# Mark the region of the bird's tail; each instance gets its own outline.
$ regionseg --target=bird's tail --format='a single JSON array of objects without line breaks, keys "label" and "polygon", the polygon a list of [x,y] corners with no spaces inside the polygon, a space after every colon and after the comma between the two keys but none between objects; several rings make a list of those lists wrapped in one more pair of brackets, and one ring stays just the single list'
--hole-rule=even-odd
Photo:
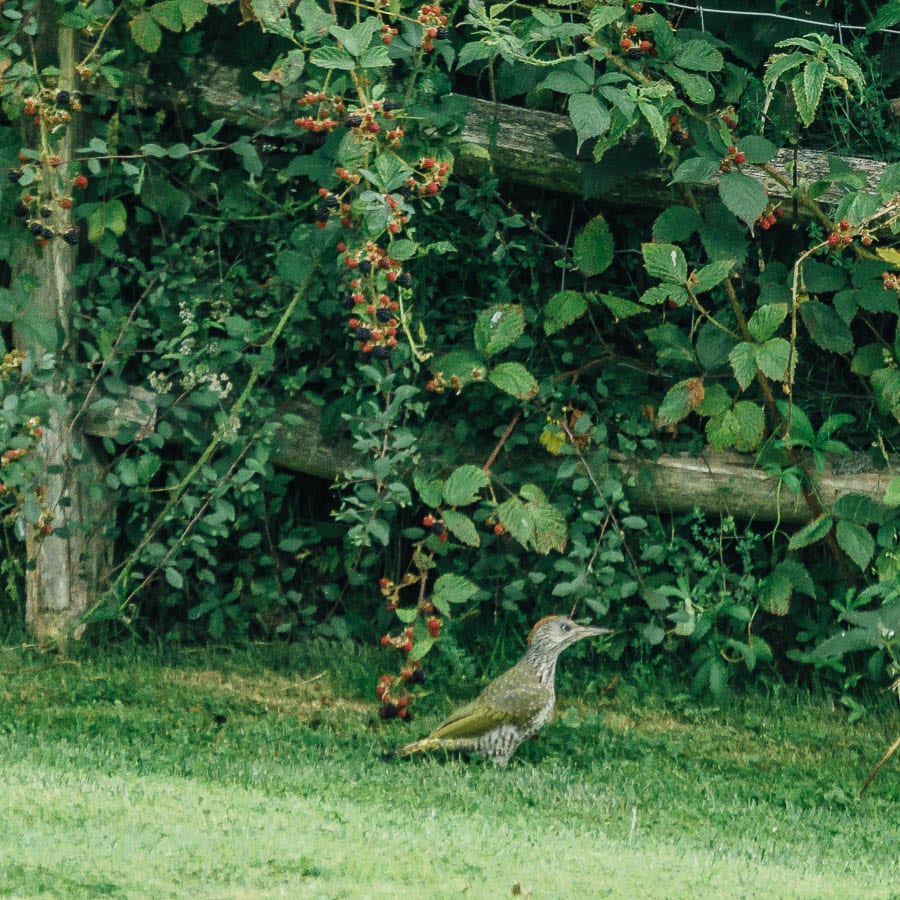
[{"label": "bird's tail", "polygon": [[395,755],[399,757],[405,757],[416,753],[434,750],[446,745],[446,742],[436,738],[426,737],[413,742],[402,747],[397,750]]}]

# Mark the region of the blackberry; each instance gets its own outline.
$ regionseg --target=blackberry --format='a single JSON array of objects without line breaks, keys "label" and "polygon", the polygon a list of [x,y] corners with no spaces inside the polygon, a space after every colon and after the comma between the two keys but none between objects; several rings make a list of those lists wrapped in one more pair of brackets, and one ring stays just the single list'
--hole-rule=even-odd
[{"label": "blackberry", "polygon": [[435,38],[439,40],[443,40],[447,39],[449,33],[447,28],[443,26],[439,26],[436,33]]},{"label": "blackberry", "polygon": [[341,307],[346,310],[352,310],[355,304],[351,293],[347,292],[342,297],[340,301]]},{"label": "blackberry", "polygon": [[371,260],[365,258],[360,260],[358,266],[358,270],[363,274],[370,274],[372,266]]},{"label": "blackberry", "polygon": [[368,340],[371,336],[371,330],[368,326],[360,325],[357,329],[355,333],[356,339],[360,341],[364,341]]},{"label": "blackberry", "polygon": [[321,205],[329,209],[333,209],[337,208],[340,204],[338,198],[333,195],[328,195],[322,199]]},{"label": "blackberry", "polygon": [[409,679],[410,683],[420,685],[425,683],[426,679],[425,673],[422,669],[418,668],[414,669]]},{"label": "blackberry", "polygon": [[387,359],[390,355],[390,349],[383,345],[376,345],[373,349],[372,353],[374,358],[383,359]]},{"label": "blackberry", "polygon": [[403,185],[398,189],[396,193],[400,195],[403,199],[407,200],[411,197],[412,190],[409,186]]},{"label": "blackberry", "polygon": [[14,209],[14,213],[15,217],[20,218],[27,218],[29,210],[27,206],[23,203],[19,202]]},{"label": "blackberry", "polygon": [[8,180],[12,183],[17,183],[23,174],[21,170],[9,170],[8,175]]},{"label": "blackberry", "polygon": [[28,229],[32,235],[39,236],[41,231],[42,231],[43,227],[39,222],[33,222],[28,225]]},{"label": "blackberry", "polygon": [[400,108],[401,104],[397,100],[391,99],[386,99],[383,103],[382,109],[386,112],[390,112]]},{"label": "blackberry", "polygon": [[52,210],[47,207],[40,207],[39,213],[42,218],[50,218],[52,215]]},{"label": "blackberry", "polygon": [[59,106],[65,107],[69,105],[71,100],[71,95],[69,91],[65,90],[59,90],[56,95],[56,101]]},{"label": "blackberry", "polygon": [[47,239],[54,237],[54,231],[49,228],[44,226],[40,226],[39,237]]},{"label": "blackberry", "polygon": [[401,272],[396,279],[396,283],[400,286],[405,288],[409,288],[412,284],[412,280],[411,275],[407,272]]},{"label": "blackberry", "polygon": [[343,121],[343,125],[347,128],[355,128],[360,126],[363,120],[361,115],[355,113],[346,116]]},{"label": "blackberry", "polygon": [[686,142],[687,138],[686,134],[681,131],[674,131],[671,135],[671,143],[677,146],[683,145]]},{"label": "blackberry", "polygon": [[61,235],[63,241],[70,246],[74,246],[78,244],[79,240],[79,229],[76,227],[70,227],[65,233]]},{"label": "blackberry", "polygon": [[383,719],[392,719],[397,717],[399,710],[396,704],[390,702],[383,704],[379,711],[379,717]]},{"label": "blackberry", "polygon": [[430,529],[431,533],[437,536],[441,535],[445,532],[446,528],[444,524],[440,522],[436,522],[431,525]]},{"label": "blackberry", "polygon": [[314,215],[316,221],[321,222],[326,222],[330,217],[330,211],[325,205],[320,205],[316,207]]},{"label": "blackberry", "polygon": [[637,47],[633,47],[627,51],[627,57],[632,60],[640,60],[643,56],[643,51]]},{"label": "blackberry", "polygon": [[392,317],[392,313],[390,309],[386,307],[381,307],[376,310],[376,317],[379,322],[383,323],[387,323]]}]

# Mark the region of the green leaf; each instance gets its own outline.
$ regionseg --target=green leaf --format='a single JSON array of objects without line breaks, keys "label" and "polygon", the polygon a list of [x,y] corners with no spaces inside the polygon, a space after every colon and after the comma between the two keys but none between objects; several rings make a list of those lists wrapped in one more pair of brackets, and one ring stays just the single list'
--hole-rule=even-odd
[{"label": "green leaf", "polygon": [[888,0],[875,13],[872,19],[868,24],[866,30],[868,34],[900,24],[900,0]]},{"label": "green leaf", "polygon": [[646,336],[657,349],[658,360],[662,365],[671,364],[677,366],[687,366],[694,370],[696,363],[696,359],[690,337],[685,331],[672,323],[668,322],[660,326],[646,329]]},{"label": "green leaf", "polygon": [[637,303],[608,294],[600,294],[598,298],[612,313],[616,319],[623,319],[628,317],[646,312],[646,308]]},{"label": "green leaf", "polygon": [[758,135],[748,135],[740,140],[737,145],[737,150],[745,154],[747,163],[756,164],[764,164],[771,161],[775,157],[777,150],[776,144]]},{"label": "green leaf", "polygon": [[567,534],[565,518],[560,511],[550,504],[541,490],[533,484],[526,484],[521,488],[519,497],[512,497],[500,505],[497,510],[498,522],[524,547],[545,554],[554,549],[563,553],[567,540]]},{"label": "green leaf", "polygon": [[505,392],[520,400],[529,400],[539,392],[539,385],[533,376],[522,364],[514,362],[506,362],[498,365],[491,369],[489,376],[490,382]]},{"label": "green leaf", "polygon": [[755,352],[757,367],[770,379],[781,381],[785,380],[790,359],[791,347],[790,342],[783,338],[773,337],[755,348]]},{"label": "green leaf", "polygon": [[241,139],[234,143],[231,148],[234,153],[240,158],[244,168],[247,173],[255,177],[259,177],[263,171],[263,164],[254,145],[248,139]]},{"label": "green leaf", "polygon": [[682,284],[687,280],[687,265],[682,249],[672,244],[664,243],[644,243],[641,248],[647,273],[651,276],[664,281]]},{"label": "green leaf", "polygon": [[419,475],[414,475],[413,478],[415,488],[423,504],[428,507],[434,509],[441,505],[443,497],[443,483],[438,479],[428,480]]},{"label": "green leaf", "polygon": [[259,19],[263,32],[269,32],[289,39],[293,39],[293,30],[290,20],[288,10],[290,5],[289,0],[250,0],[250,4],[253,11]]},{"label": "green leaf", "polygon": [[608,225],[602,215],[598,215],[589,221],[574,240],[573,253],[574,261],[584,276],[589,278],[600,274],[610,266],[613,260],[613,239]]},{"label": "green leaf", "polygon": [[852,334],[848,326],[832,307],[818,301],[810,300],[801,304],[799,308],[801,317],[812,339],[817,345],[826,350],[837,353],[851,353],[854,348],[854,342]]},{"label": "green leaf", "polygon": [[475,380],[473,373],[479,372],[484,373],[486,368],[486,362],[483,356],[472,349],[463,349],[450,352],[436,360],[432,369],[434,374],[441,373],[445,381],[449,382],[452,377],[458,379],[460,388]]},{"label": "green leaf", "polygon": [[704,105],[712,103],[715,99],[715,88],[707,78],[703,76],[684,71],[675,66],[667,65],[663,69],[669,76],[681,86],[690,101],[694,103]]},{"label": "green leaf", "polygon": [[87,218],[88,240],[95,244],[99,243],[107,229],[120,238],[125,233],[127,226],[127,213],[124,205],[118,200],[112,200],[99,204],[92,214]]},{"label": "green leaf", "polygon": [[164,0],[164,2],[159,2],[148,8],[149,13],[157,23],[168,30],[175,32],[180,32],[182,28],[182,14],[177,0]]},{"label": "green leaf", "polygon": [[791,85],[799,117],[804,126],[809,127],[814,120],[821,96],[827,71],[826,64],[819,60],[813,59],[808,62],[800,73],[793,78]]},{"label": "green leaf", "polygon": [[657,145],[660,152],[663,152],[668,142],[669,134],[665,121],[656,106],[648,102],[638,102],[639,111],[649,126],[652,135]]},{"label": "green leaf", "polygon": [[182,574],[174,567],[170,566],[165,569],[165,578],[167,583],[172,587],[176,589],[180,589],[183,587],[184,581]]},{"label": "green leaf", "polygon": [[486,308],[478,313],[474,329],[474,340],[477,349],[490,356],[511,346],[524,333],[525,319],[522,306],[513,304],[498,304]]},{"label": "green leaf", "polygon": [[435,581],[433,602],[436,606],[445,607],[449,604],[458,603],[465,603],[478,593],[479,587],[467,578],[453,574],[443,574]]},{"label": "green leaf", "polygon": [[697,157],[683,161],[677,168],[670,184],[681,183],[704,183],[710,181],[719,171],[720,161],[706,157]]},{"label": "green leaf", "polygon": [[718,72],[723,68],[724,60],[721,53],[707,41],[696,39],[687,41],[676,48],[674,60],[677,65],[685,69],[707,72]]},{"label": "green leaf", "polygon": [[790,608],[790,603],[793,587],[790,579],[787,574],[779,568],[775,568],[760,584],[759,597],[760,604],[763,609],[771,614],[781,616],[787,615]]},{"label": "green leaf", "polygon": [[470,464],[466,464],[455,469],[445,481],[443,487],[443,497],[445,502],[451,506],[459,506],[471,504],[478,498],[478,493],[489,484],[489,479],[485,472],[477,466]]},{"label": "green leaf", "polygon": [[178,4],[180,11],[184,29],[188,31],[205,18],[208,8],[204,0],[178,0]]},{"label": "green leaf", "polygon": [[162,31],[159,26],[145,10],[133,18],[129,23],[132,39],[141,49],[149,53],[154,53],[159,50],[162,38]]},{"label": "green leaf", "polygon": [[706,426],[707,437],[713,447],[719,450],[735,449],[740,452],[752,452],[758,449],[765,437],[765,417],[763,408],[750,401],[739,401],[730,409],[710,419]]},{"label": "green leaf", "polygon": [[719,184],[719,196],[729,211],[750,226],[765,210],[768,200],[764,186],[758,181],[741,173],[727,173],[722,175]]},{"label": "green leaf", "polygon": [[801,274],[801,283],[806,291],[812,293],[823,293],[841,290],[847,285],[847,278],[846,271],[828,264],[809,259],[803,263]]},{"label": "green leaf", "polygon": [[836,527],[836,538],[839,546],[853,561],[861,570],[865,570],[871,561],[875,548],[875,543],[874,539],[867,529],[862,526],[843,520],[839,520]]},{"label": "green leaf", "polygon": [[692,287],[695,294],[702,293],[710,290],[726,279],[730,274],[735,265],[736,261],[731,259],[722,259],[710,263],[696,272],[696,284]]},{"label": "green leaf", "polygon": [[729,354],[728,358],[736,379],[742,390],[746,390],[753,381],[757,373],[756,346],[750,342],[741,342],[734,347]]},{"label": "green leaf", "polygon": [[553,334],[570,325],[587,311],[587,303],[583,294],[577,291],[567,290],[558,293],[549,299],[544,310],[544,329],[546,334]]},{"label": "green leaf", "polygon": [[660,426],[664,427],[678,423],[694,410],[702,398],[702,382],[696,378],[681,381],[672,386],[667,392],[658,410],[658,422]]},{"label": "green leaf", "polygon": [[589,72],[586,80],[579,72],[558,68],[550,72],[546,78],[535,86],[535,91],[548,90],[567,95],[585,94],[593,88],[593,78]]},{"label": "green leaf", "polygon": [[758,307],[751,317],[747,324],[748,330],[755,341],[763,342],[773,336],[788,314],[788,305],[781,303],[772,303]]},{"label": "green leaf", "polygon": [[801,66],[808,58],[806,54],[799,52],[794,52],[787,54],[778,54],[771,57],[767,66],[764,78],[764,83],[767,87],[772,84],[781,77],[785,73]]},{"label": "green leaf", "polygon": [[389,53],[388,47],[384,45],[379,45],[368,48],[364,51],[359,58],[359,66],[364,69],[379,68],[387,68],[392,66],[393,62]]},{"label": "green leaf", "polygon": [[276,265],[276,270],[279,276],[290,285],[297,287],[304,285],[309,277],[314,267],[314,260],[309,253],[286,249],[281,251],[278,255]]},{"label": "green leaf", "polygon": [[480,546],[480,538],[473,521],[466,515],[456,510],[447,509],[442,512],[443,521],[453,536],[462,543],[468,546],[475,547]]},{"label": "green leaf", "polygon": [[797,550],[811,545],[822,539],[830,532],[833,522],[832,518],[827,514],[823,513],[808,523],[792,535],[789,542],[789,550]]},{"label": "green leaf", "polygon": [[356,63],[353,57],[345,51],[337,47],[331,46],[325,46],[315,49],[310,55],[310,63],[324,69],[331,69],[345,70],[349,71],[355,68]]},{"label": "green leaf", "polygon": [[739,266],[746,257],[749,249],[749,242],[746,230],[720,200],[714,200],[705,206],[703,212],[704,221],[700,231],[700,237],[704,248],[711,260],[734,259]]},{"label": "green leaf", "polygon": [[885,505],[892,508],[900,506],[900,476],[895,476],[890,481],[887,486],[883,501]]},{"label": "green leaf", "polygon": [[621,6],[606,6],[596,5],[591,8],[588,18],[589,23],[593,32],[596,33],[606,26],[620,20],[624,16],[624,11]]},{"label": "green leaf", "polygon": [[653,241],[661,243],[680,241],[686,241],[700,228],[702,221],[699,214],[693,208],[682,206],[672,206],[662,212],[653,223],[652,230]]},{"label": "green leaf", "polygon": [[609,111],[599,100],[596,95],[584,93],[570,95],[568,103],[568,113],[576,132],[577,140],[576,153],[580,151],[582,145],[585,141],[598,136],[607,131],[611,122],[611,117]]}]

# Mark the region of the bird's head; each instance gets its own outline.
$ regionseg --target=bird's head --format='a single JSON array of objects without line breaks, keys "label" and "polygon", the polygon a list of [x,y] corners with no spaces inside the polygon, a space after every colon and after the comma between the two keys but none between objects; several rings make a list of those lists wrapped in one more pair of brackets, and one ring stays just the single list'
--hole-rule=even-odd
[{"label": "bird's head", "polygon": [[586,637],[603,635],[612,633],[610,629],[591,626],[583,626],[564,616],[548,616],[539,620],[534,626],[528,638],[529,648],[534,652],[542,654],[558,654],[569,646]]}]

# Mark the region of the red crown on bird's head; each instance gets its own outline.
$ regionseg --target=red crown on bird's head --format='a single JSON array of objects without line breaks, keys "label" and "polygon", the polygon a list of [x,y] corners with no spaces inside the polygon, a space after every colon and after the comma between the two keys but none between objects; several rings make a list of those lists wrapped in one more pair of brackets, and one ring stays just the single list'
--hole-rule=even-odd
[{"label": "red crown on bird's head", "polygon": [[527,639],[527,643],[530,647],[534,636],[538,629],[545,623],[551,620],[559,619],[564,617],[557,615],[548,615],[537,621],[531,630]]}]

